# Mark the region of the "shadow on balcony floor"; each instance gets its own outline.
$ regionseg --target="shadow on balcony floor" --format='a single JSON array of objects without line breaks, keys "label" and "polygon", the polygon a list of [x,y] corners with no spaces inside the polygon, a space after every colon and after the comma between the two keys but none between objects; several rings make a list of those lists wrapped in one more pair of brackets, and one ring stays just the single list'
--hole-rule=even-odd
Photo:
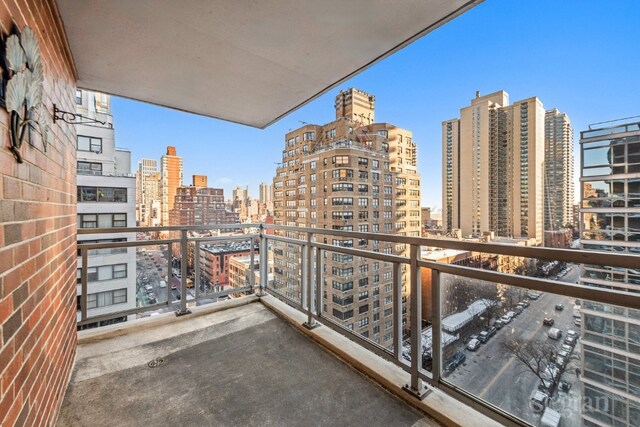
[{"label": "shadow on balcony floor", "polygon": [[[277,317],[259,302],[152,328],[133,329],[127,334],[79,346],[76,364],[57,425],[90,426],[100,425],[121,426],[177,425],[254,426],[426,426],[438,424],[402,402],[339,360]],[[154,368],[147,367],[148,361],[159,357],[165,360],[161,366]]]}]

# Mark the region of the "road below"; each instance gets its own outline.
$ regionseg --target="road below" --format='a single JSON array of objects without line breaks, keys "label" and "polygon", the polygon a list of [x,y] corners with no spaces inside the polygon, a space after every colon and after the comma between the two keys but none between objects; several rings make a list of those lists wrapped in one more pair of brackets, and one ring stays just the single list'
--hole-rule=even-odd
[{"label": "road below", "polygon": [[[550,327],[543,324],[543,319],[548,316],[554,319],[554,327],[561,329],[564,335],[568,329],[580,330],[574,323],[573,314],[574,299],[548,293],[543,295],[537,300],[531,300],[530,306],[501,329],[475,352],[463,350],[463,344],[459,344],[457,350],[462,350],[466,353],[466,362],[447,377],[447,381],[535,425],[539,422],[540,414],[534,413],[530,405],[530,400],[540,381],[522,362],[510,356],[503,343],[514,339],[523,340],[541,340],[552,343],[558,348],[562,345],[562,340],[555,341],[547,337]],[[575,395],[579,390],[575,369],[578,365],[579,348],[575,348],[562,379],[573,385],[570,394],[557,391],[554,396],[557,406],[552,402],[551,407],[563,413],[563,426],[579,425],[579,417],[573,416],[574,410],[578,411],[578,401]],[[566,275],[558,280],[576,284],[579,272],[578,266],[570,266]],[[555,309],[556,304],[564,304],[564,310],[560,311]],[[575,404],[567,405],[566,401],[574,400]]]}]

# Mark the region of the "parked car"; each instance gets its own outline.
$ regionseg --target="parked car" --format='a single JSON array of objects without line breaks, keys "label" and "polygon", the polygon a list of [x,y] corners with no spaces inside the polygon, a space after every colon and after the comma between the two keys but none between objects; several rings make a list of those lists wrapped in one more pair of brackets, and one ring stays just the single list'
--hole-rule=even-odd
[{"label": "parked car", "polygon": [[494,324],[495,329],[499,330],[504,326],[504,322],[501,320],[496,320]]},{"label": "parked car", "polygon": [[560,304],[556,304],[555,306],[555,310],[560,311],[564,310],[564,305]]},{"label": "parked car", "polygon": [[561,349],[558,353],[558,358],[561,358],[568,359],[570,352]]},{"label": "parked car", "polygon": [[538,300],[540,298],[541,294],[536,292],[532,292],[534,293],[531,293],[527,296],[532,300]]},{"label": "parked car", "polygon": [[480,342],[484,343],[488,342],[488,341],[490,337],[489,333],[487,331],[484,331],[480,332],[478,339]]},{"label": "parked car", "polygon": [[477,339],[473,339],[467,344],[466,348],[470,351],[476,351],[480,346],[480,341]]},{"label": "parked car", "polygon": [[553,381],[547,380],[541,380],[538,386],[538,390],[548,394],[550,394],[554,385]]},{"label": "parked car", "polygon": [[556,359],[555,363],[560,367],[564,368],[567,362],[567,359],[563,357],[559,356]]},{"label": "parked car", "polygon": [[470,341],[476,339],[476,340],[478,339],[478,335],[476,334],[472,334],[469,338]]},{"label": "parked car", "polygon": [[569,329],[568,331],[567,329],[566,335],[569,337],[575,337],[577,339],[579,334],[578,333],[577,331]]},{"label": "parked car", "polygon": [[488,328],[487,331],[491,337],[492,336],[495,335],[497,331],[497,328],[494,326],[492,326]]},{"label": "parked car", "polygon": [[574,319],[574,324],[577,326],[581,326],[581,318],[579,317],[575,318]]},{"label": "parked car", "polygon": [[457,351],[453,356],[446,368],[448,371],[452,371],[457,367],[463,363],[464,363],[466,359],[466,355],[461,351]]},{"label": "parked car", "polygon": [[554,323],[554,319],[549,317],[545,317],[543,320],[543,324],[547,326],[552,326]]},{"label": "parked car", "polygon": [[521,306],[516,306],[514,309],[515,315],[517,315],[521,314],[524,310],[525,309]]},{"label": "parked car", "polygon": [[160,283],[160,288],[166,288],[167,285],[165,281],[163,279]]},{"label": "parked car", "polygon": [[550,328],[548,332],[548,337],[556,340],[561,338],[562,336],[562,332],[560,329],[556,328]]},{"label": "parked car", "polygon": [[563,351],[569,354],[572,352],[573,348],[570,346],[566,344],[563,344],[561,348],[561,351]]},{"label": "parked car", "polygon": [[571,345],[569,346],[574,346],[576,342],[576,338],[574,337],[566,336],[564,340],[564,344]]},{"label": "parked car", "polygon": [[507,324],[511,322],[511,317],[510,317],[506,315],[502,315],[504,316],[501,316],[500,320],[503,324]]},{"label": "parked car", "polygon": [[548,399],[549,398],[547,394],[537,389],[531,399],[531,406],[534,412],[538,413],[543,411],[546,406]]},{"label": "parked car", "polygon": [[530,302],[529,299],[524,299],[522,302],[523,306],[526,308],[530,306]]},{"label": "parked car", "polygon": [[523,302],[519,302],[517,305],[517,306],[522,308],[523,309],[527,308],[526,307],[524,303]]},{"label": "parked car", "polygon": [[148,293],[154,292],[153,291],[153,287],[150,285],[148,284],[144,286],[145,291]]},{"label": "parked car", "polygon": [[516,315],[516,313],[514,311],[510,311],[506,313],[506,317],[507,316],[511,319],[513,319]]}]

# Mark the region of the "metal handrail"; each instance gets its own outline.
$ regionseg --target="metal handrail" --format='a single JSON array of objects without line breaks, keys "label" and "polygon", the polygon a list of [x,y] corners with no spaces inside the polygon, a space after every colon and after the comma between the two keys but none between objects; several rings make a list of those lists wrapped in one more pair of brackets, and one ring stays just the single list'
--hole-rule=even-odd
[{"label": "metal handrail", "polygon": [[[233,224],[189,227],[182,226],[79,230],[79,234],[180,231],[180,238],[160,239],[144,241],[78,244],[82,258],[82,324],[130,313],[138,313],[163,307],[178,307],[177,315],[187,314],[186,285],[181,287],[183,294],[180,301],[172,301],[169,296],[166,303],[88,318],[86,305],[87,285],[87,253],[92,249],[181,243],[182,281],[186,280],[187,256],[186,244],[195,242],[197,258],[200,243],[208,241],[233,240],[251,240],[251,260],[257,240],[259,244],[260,283],[255,283],[255,269],[251,269],[250,286],[207,295],[199,295],[199,263],[196,264],[196,298],[191,301],[242,292],[255,292],[260,298],[268,292],[308,315],[305,327],[316,328],[320,323],[357,342],[367,349],[407,371],[411,379],[405,389],[420,399],[426,390],[421,382],[425,381],[475,408],[492,418],[506,425],[524,425],[522,420],[441,379],[443,367],[441,317],[439,302],[441,298],[441,275],[446,274],[503,284],[635,309],[640,309],[640,294],[579,285],[556,281],[420,259],[420,247],[425,246],[568,262],[636,269],[640,262],[640,255],[520,246],[496,243],[482,243],[335,230],[285,226],[272,224]],[[334,252],[391,263],[393,267],[393,351],[388,350],[341,325],[323,312],[322,251]],[[411,289],[409,326],[411,331],[421,331],[421,268],[431,268],[432,281],[431,296],[434,306],[432,322],[432,373],[422,370],[422,333],[411,334],[411,360],[408,364],[402,357],[402,265],[406,265]],[[268,244],[269,240],[301,246],[302,272],[299,300],[292,300],[277,289],[268,289]],[[408,245],[409,256],[387,254],[349,247],[336,246],[319,242],[322,236],[339,236],[357,239],[368,239]],[[188,231],[211,230],[233,230],[257,227],[259,234],[206,237],[190,237]],[[270,230],[290,233],[289,237],[266,233]]]}]

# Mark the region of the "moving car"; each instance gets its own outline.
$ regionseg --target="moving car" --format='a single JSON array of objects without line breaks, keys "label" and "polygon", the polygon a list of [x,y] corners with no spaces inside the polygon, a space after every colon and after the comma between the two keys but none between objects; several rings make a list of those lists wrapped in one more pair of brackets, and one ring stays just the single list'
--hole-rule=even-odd
[{"label": "moving car", "polygon": [[556,304],[555,306],[555,310],[560,311],[564,310],[564,306],[561,304]]},{"label": "moving car", "polygon": [[480,342],[478,339],[473,339],[467,344],[466,348],[471,351],[475,351],[479,348],[481,343]]},{"label": "moving car", "polygon": [[545,317],[543,320],[543,324],[547,326],[552,326],[554,323],[554,319],[549,317]]},{"label": "moving car", "polygon": [[163,279],[160,283],[160,288],[166,288],[167,285],[165,281]]}]

